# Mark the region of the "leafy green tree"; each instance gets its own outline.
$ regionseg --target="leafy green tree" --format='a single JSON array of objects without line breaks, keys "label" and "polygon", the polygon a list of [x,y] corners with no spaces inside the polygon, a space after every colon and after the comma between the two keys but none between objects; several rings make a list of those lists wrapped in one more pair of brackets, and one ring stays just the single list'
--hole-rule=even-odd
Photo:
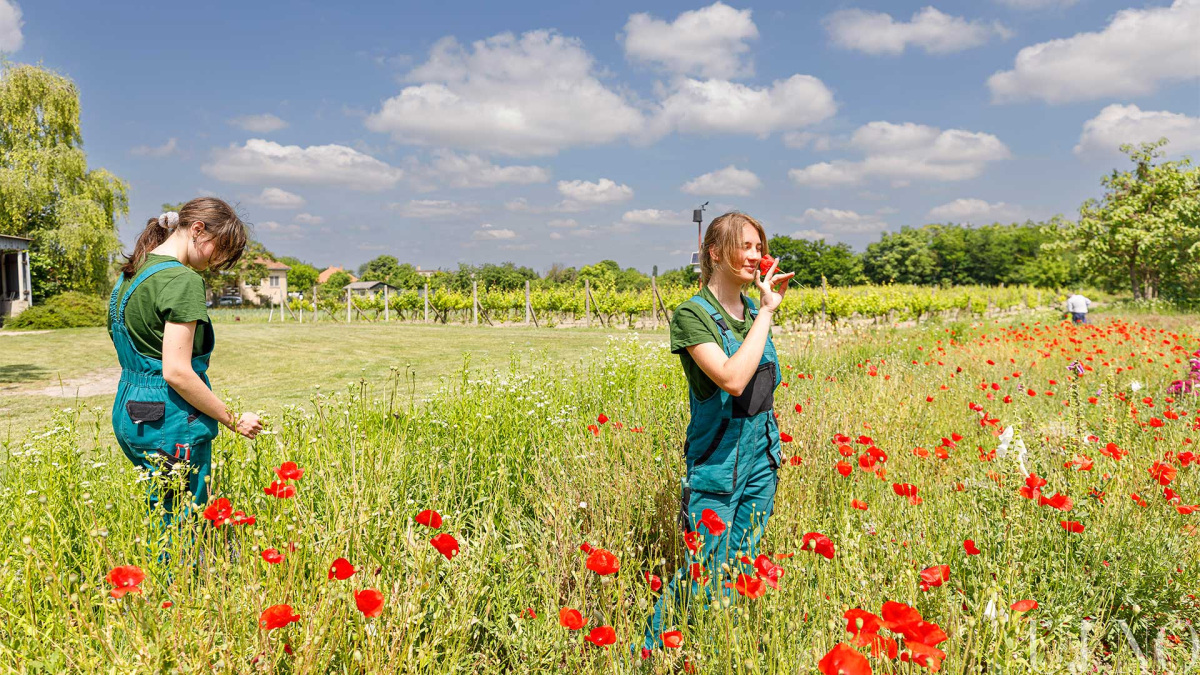
[{"label": "leafy green tree", "polygon": [[331,275],[324,284],[321,284],[319,292],[322,297],[334,297],[341,298],[344,294],[344,287],[351,282],[350,274],[344,270],[339,270]]},{"label": "leafy green tree", "polygon": [[381,255],[365,263],[358,268],[358,278],[363,281],[382,281],[390,284],[393,276],[398,272],[399,266],[398,260],[394,256],[388,255]]},{"label": "leafy green tree", "polygon": [[845,243],[830,245],[823,239],[814,241],[778,235],[769,239],[768,248],[771,255],[779,261],[779,269],[784,272],[795,272],[794,283],[803,286],[815,287],[820,285],[823,275],[831,285],[844,286],[859,284],[865,281],[859,256]]},{"label": "leafy green tree", "polygon": [[590,281],[591,286],[599,288],[611,288],[615,287],[617,276],[622,272],[619,264],[611,260],[604,260],[594,264],[582,267],[579,271],[578,279],[581,283],[585,279]]},{"label": "leafy green tree", "polygon": [[404,263],[399,265],[391,277],[388,283],[397,288],[411,290],[422,288],[425,282],[425,277],[420,274],[412,264]]},{"label": "leafy green tree", "polygon": [[578,271],[573,267],[565,267],[559,263],[553,263],[544,276],[543,281],[548,285],[574,284],[578,279]]},{"label": "leafy green tree", "polygon": [[880,241],[869,244],[862,256],[863,272],[872,283],[933,284],[938,280],[938,262],[936,254],[930,247],[930,237],[928,232],[906,226],[899,232],[886,232],[882,234]]},{"label": "leafy green tree", "polygon": [[690,264],[682,267],[666,271],[658,277],[658,284],[666,286],[695,287],[699,282],[699,275]]},{"label": "leafy green tree", "polygon": [[285,256],[278,260],[290,266],[287,276],[287,283],[289,292],[308,293],[316,284],[320,272],[313,266],[294,257]]},{"label": "leafy green tree", "polygon": [[101,294],[110,287],[111,260],[121,250],[115,219],[128,213],[128,184],[103,169],[89,169],[82,145],[79,92],[70,79],[41,67],[0,63],[0,233],[31,238],[31,263],[33,267],[33,295],[40,299],[71,290]]},{"label": "leafy green tree", "polygon": [[1168,139],[1163,138],[1155,142],[1120,146],[1134,164],[1133,170],[1115,170],[1101,181],[1106,193],[1100,200],[1089,199],[1081,207],[1079,220],[1075,226],[1064,229],[1064,243],[1078,253],[1078,262],[1087,274],[1110,289],[1124,288],[1131,291],[1135,299],[1153,299],[1161,294],[1176,302],[1192,304],[1200,290],[1200,168],[1193,168],[1189,159],[1155,163]]}]

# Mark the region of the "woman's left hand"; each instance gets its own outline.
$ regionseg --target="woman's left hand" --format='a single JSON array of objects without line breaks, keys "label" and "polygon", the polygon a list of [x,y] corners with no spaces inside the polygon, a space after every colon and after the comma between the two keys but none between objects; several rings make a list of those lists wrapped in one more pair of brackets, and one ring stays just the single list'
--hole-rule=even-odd
[{"label": "woman's left hand", "polygon": [[794,277],[796,273],[777,274],[778,260],[772,262],[770,269],[764,275],[756,270],[755,275],[755,283],[760,292],[760,308],[773,313],[780,305],[787,289],[785,284],[776,291],[775,287]]}]

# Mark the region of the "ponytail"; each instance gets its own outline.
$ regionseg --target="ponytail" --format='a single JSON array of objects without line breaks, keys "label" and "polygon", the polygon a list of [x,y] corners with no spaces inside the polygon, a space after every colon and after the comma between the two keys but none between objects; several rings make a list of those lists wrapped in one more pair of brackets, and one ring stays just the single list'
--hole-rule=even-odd
[{"label": "ponytail", "polygon": [[164,223],[165,219],[160,217],[149,219],[143,232],[139,235],[133,251],[128,257],[121,269],[125,278],[132,278],[150,251],[156,248],[166,241],[175,228],[171,227]]}]

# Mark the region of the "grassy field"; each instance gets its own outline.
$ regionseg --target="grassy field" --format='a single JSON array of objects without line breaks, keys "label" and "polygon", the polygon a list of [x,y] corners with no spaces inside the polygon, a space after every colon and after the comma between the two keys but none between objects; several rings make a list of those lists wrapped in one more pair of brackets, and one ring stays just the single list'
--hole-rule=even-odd
[{"label": "grassy field", "polygon": [[[462,366],[468,353],[473,368],[485,371],[493,368],[508,369],[515,358],[525,370],[535,363],[571,364],[592,357],[592,348],[602,346],[611,332],[599,329],[544,330],[509,327],[500,329],[404,324],[300,324],[292,323],[217,324],[217,345],[209,375],[217,392],[229,400],[240,399],[243,409],[279,413],[282,405],[307,403],[318,385],[327,392],[364,379],[377,383],[390,377],[392,367],[414,379],[403,391],[421,398],[434,391],[442,380]],[[0,437],[18,438],[49,421],[55,408],[75,406],[111,408],[120,368],[106,329],[90,328],[0,335]],[[666,339],[664,332],[643,334],[646,339]]]},{"label": "grassy field", "polygon": [[[1200,619],[1200,470],[1195,455],[1197,400],[1164,393],[1199,346],[1195,316],[1105,318],[1100,326],[1075,327],[1046,316],[853,332],[818,337],[777,335],[787,383],[775,393],[780,427],[792,436],[762,552],[784,571],[774,589],[737,563],[704,569],[722,600],[668,617],[682,646],[653,653],[645,663],[626,657],[658,595],[646,574],[665,580],[691,562],[676,523],[688,396],[677,363],[658,335],[408,327],[331,327],[322,348],[298,327],[223,327],[226,366],[213,377],[280,406],[269,432],[250,442],[224,435],[217,441],[214,494],[256,522],[216,526],[198,515],[190,521],[191,534],[160,542],[143,503],[147,484],[79,414],[59,414],[51,430],[0,445],[0,507],[10,533],[0,541],[0,661],[19,671],[375,673],[836,673],[826,654],[844,654],[843,673],[880,673],[1185,673],[1200,665],[1195,625]],[[398,335],[423,335],[429,345],[417,404],[391,400],[390,368],[411,348]],[[48,334],[58,355],[0,372],[82,375],[95,369],[68,335]],[[146,573],[136,592],[114,599],[115,568],[133,565]],[[609,550],[620,569],[604,576],[590,568],[584,546]],[[460,352],[490,336],[491,351],[464,367]],[[585,626],[571,631],[559,621],[562,609],[579,609]],[[436,528],[415,522],[425,508],[445,518]],[[830,541],[826,556],[804,546],[819,533]],[[330,573],[339,557],[354,568],[349,576]],[[275,497],[282,473],[294,496]],[[513,363],[511,349],[543,356]],[[287,351],[287,357],[260,357],[253,349]],[[373,338],[395,340],[396,347],[381,352]],[[275,616],[298,618],[277,628]]]}]

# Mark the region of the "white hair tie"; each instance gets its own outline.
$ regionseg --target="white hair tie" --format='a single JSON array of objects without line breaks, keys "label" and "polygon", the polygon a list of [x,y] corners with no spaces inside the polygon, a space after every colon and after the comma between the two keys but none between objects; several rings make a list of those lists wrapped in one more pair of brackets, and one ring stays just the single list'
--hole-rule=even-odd
[{"label": "white hair tie", "polygon": [[160,226],[166,229],[171,229],[177,227],[179,220],[179,216],[177,212],[173,211],[169,211],[162,214],[158,217],[158,222]]}]

